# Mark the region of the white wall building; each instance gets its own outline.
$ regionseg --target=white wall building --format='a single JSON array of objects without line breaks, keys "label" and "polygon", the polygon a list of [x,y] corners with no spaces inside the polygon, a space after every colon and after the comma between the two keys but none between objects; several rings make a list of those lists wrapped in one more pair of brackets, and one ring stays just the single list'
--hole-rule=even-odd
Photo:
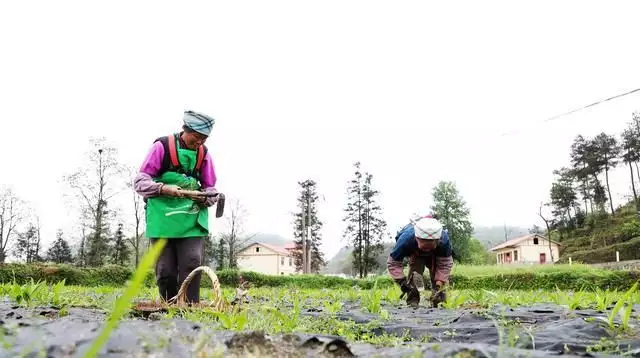
[{"label": "white wall building", "polygon": [[541,235],[533,234],[512,239],[502,243],[490,249],[497,254],[497,264],[543,264],[552,263],[551,258],[553,255],[553,262],[559,261],[559,248],[560,244]]},{"label": "white wall building", "polygon": [[257,242],[255,242],[237,254],[238,268],[243,271],[252,271],[272,275],[286,275],[297,274],[292,250],[296,247],[292,243],[282,246],[273,245]]}]

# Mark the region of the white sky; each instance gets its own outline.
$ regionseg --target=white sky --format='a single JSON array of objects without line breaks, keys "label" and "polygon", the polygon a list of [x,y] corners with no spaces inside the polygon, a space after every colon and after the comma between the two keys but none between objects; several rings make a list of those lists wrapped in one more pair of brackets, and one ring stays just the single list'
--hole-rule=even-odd
[{"label": "white sky", "polygon": [[[183,109],[206,112],[217,119],[209,144],[219,176],[218,188],[230,197],[240,198],[249,213],[246,229],[290,237],[298,180],[314,178],[324,199],[319,209],[324,223],[324,250],[330,258],[340,247],[346,184],[352,174],[352,163],[358,159],[372,173],[391,232],[404,223],[412,212],[429,208],[433,186],[440,180],[454,180],[469,205],[475,225],[531,225],[536,222],[539,202],[547,199],[553,170],[568,163],[569,146],[576,134],[619,133],[640,106],[640,92],[543,124],[544,119],[586,104],[640,87],[638,32],[639,2],[536,1],[525,5],[521,2],[366,1],[309,1],[153,2],[22,1],[0,3],[0,105],[2,169],[0,184],[10,184],[40,215],[46,241],[51,243],[58,228],[71,230],[75,218],[62,199],[61,177],[82,163],[82,153],[90,136],[105,136],[119,148],[123,162],[139,166],[154,138],[180,129]],[[627,167],[621,167],[610,178],[616,198],[630,193]],[[129,195],[121,204],[128,211]],[[503,138],[501,133],[519,130]]]}]

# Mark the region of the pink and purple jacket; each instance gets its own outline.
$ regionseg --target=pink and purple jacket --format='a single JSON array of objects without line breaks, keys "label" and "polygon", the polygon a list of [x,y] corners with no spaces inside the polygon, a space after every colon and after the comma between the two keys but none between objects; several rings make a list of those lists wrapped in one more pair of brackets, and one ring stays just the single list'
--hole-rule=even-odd
[{"label": "pink and purple jacket", "polygon": [[[387,262],[388,271],[391,277],[397,281],[405,277],[402,266],[402,262],[405,257],[417,257],[426,258],[428,263],[430,261],[434,263],[434,267],[426,266],[430,271],[431,277],[436,281],[448,282],[451,269],[453,265],[452,253],[452,249],[447,230],[443,230],[441,238],[435,249],[429,252],[421,251],[418,247],[415,237],[415,231],[413,225],[409,224],[402,229],[396,237],[396,244],[389,256]],[[431,272],[432,268],[435,272]]]},{"label": "pink and purple jacket", "polygon": [[[145,198],[145,199],[159,195],[159,190],[161,183],[156,182],[152,179],[158,176],[162,168],[163,159],[165,154],[164,147],[160,141],[156,141],[151,148],[140,168],[139,172],[134,179],[134,188],[137,193]],[[200,173],[200,182],[201,186],[204,191],[216,191],[215,186],[217,179],[214,164],[209,152],[208,151],[203,161]],[[181,148],[185,148],[184,142],[179,138],[179,144]],[[212,204],[212,198],[208,198],[206,205]]]}]

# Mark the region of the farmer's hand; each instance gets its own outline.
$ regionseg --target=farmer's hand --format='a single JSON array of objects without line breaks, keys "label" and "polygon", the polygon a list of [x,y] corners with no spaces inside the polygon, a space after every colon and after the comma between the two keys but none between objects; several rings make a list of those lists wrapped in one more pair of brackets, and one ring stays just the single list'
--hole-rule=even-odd
[{"label": "farmer's hand", "polygon": [[430,301],[431,301],[432,307],[438,307],[440,303],[442,303],[446,302],[446,291],[444,288],[444,283],[441,281],[436,281],[435,283],[435,287],[432,293]]},{"label": "farmer's hand", "polygon": [[420,302],[420,294],[418,290],[415,286],[413,286],[407,295],[407,299],[406,301],[408,306],[415,308],[417,308]]},{"label": "farmer's hand", "polygon": [[[213,196],[215,197],[205,197],[204,206],[209,207],[213,206],[218,200],[218,196]],[[204,191],[211,193],[218,193],[217,189],[213,188],[208,188]]]},{"label": "farmer's hand", "polygon": [[408,278],[403,278],[399,280],[397,280],[397,281],[403,294],[402,296],[403,296],[411,291],[411,288],[408,280],[406,279]]},{"label": "farmer's hand", "polygon": [[175,197],[183,197],[183,193],[181,191],[180,187],[179,187],[175,185],[162,185],[160,189],[160,193],[164,195]]}]

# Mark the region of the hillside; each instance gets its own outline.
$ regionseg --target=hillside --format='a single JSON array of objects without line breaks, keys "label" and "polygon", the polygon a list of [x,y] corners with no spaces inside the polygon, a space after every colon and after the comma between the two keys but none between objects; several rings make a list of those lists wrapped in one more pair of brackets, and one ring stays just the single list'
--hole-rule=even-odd
[{"label": "hillside", "polygon": [[[500,243],[505,241],[505,226],[479,226],[475,228],[473,237],[482,243],[485,248],[488,249],[499,244]],[[528,234],[529,230],[525,228],[517,227],[512,227],[506,226],[507,236],[507,240],[511,239]]]},{"label": "hillside", "polygon": [[258,233],[249,241],[254,242],[260,242],[268,244],[277,245],[283,245],[294,240],[290,240],[280,235],[275,234],[263,233]]},{"label": "hillside", "polygon": [[633,204],[628,204],[616,210],[616,216],[604,215],[597,218],[588,217],[580,227],[564,232],[554,231],[551,236],[561,243],[560,262],[568,262],[570,256],[573,262],[594,263],[611,262],[616,260],[616,251],[619,252],[621,261],[625,260],[640,259],[640,220]]},{"label": "hillside", "polygon": [[[322,271],[322,273],[333,274],[342,274],[351,275],[352,264],[351,263],[353,250],[349,247],[342,247],[334,257],[327,261],[327,264]],[[378,271],[380,272],[386,270],[386,261],[388,256],[394,245],[394,243],[384,243],[384,247],[381,253],[378,257],[377,260],[379,266]]]}]

